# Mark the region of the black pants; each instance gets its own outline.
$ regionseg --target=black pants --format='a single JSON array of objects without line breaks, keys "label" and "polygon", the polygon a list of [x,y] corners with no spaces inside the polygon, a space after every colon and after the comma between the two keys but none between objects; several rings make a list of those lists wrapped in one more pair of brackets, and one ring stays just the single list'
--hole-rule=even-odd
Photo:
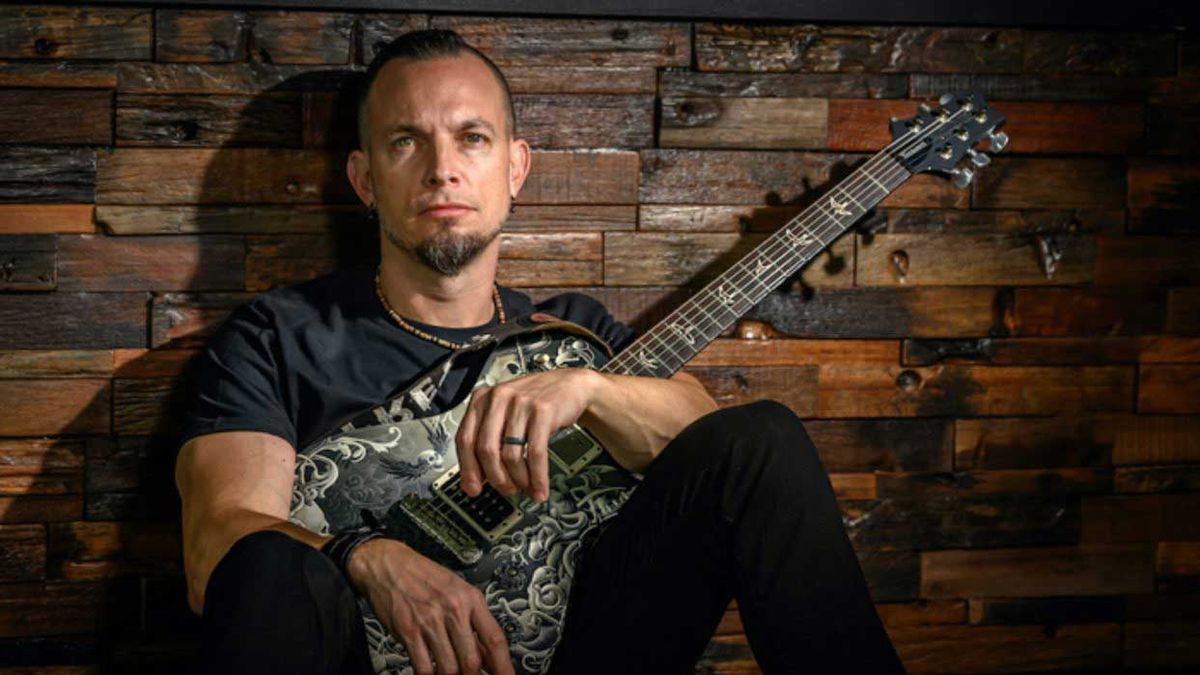
[{"label": "black pants", "polygon": [[[628,502],[585,552],[575,580],[563,634],[552,663],[551,673],[690,673],[731,598],[736,598],[754,656],[766,673],[829,672],[897,673],[904,672],[871,602],[857,558],[847,538],[829,480],[800,421],[785,405],[761,401],[708,414],[684,429],[660,454]],[[215,569],[206,592],[202,658],[207,672],[370,673],[364,633],[352,592],[329,561],[316,550],[279,533],[263,532],[240,539]]]}]

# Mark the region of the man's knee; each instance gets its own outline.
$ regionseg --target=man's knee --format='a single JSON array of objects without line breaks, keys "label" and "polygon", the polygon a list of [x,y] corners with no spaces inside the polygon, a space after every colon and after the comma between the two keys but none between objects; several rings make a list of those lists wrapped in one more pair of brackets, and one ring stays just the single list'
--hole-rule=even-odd
[{"label": "man's knee", "polygon": [[238,539],[213,570],[206,593],[206,604],[216,595],[240,595],[248,593],[263,597],[269,597],[282,591],[304,588],[318,595],[325,595],[327,600],[336,600],[346,585],[335,565],[320,551],[281,532],[270,530],[252,532]]},{"label": "man's knee", "polygon": [[701,439],[703,446],[719,453],[732,452],[755,455],[762,459],[770,459],[779,452],[794,456],[800,456],[806,461],[816,460],[815,449],[800,418],[785,405],[775,400],[762,399],[749,403],[720,409],[700,418],[690,431],[693,438]]}]

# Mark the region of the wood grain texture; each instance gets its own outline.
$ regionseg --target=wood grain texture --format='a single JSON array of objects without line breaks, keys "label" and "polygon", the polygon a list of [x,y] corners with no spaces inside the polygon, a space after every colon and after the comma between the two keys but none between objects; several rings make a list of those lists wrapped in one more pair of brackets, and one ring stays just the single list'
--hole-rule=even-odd
[{"label": "wood grain texture", "polygon": [[745,318],[766,322],[780,332],[796,337],[887,338],[911,335],[970,336],[988,333],[998,322],[997,307],[1003,297],[995,288],[932,287],[905,289],[825,288],[806,293],[802,291],[772,293],[747,313]]},{"label": "wood grain texture", "polygon": [[726,339],[718,338],[697,354],[690,363],[694,365],[739,365],[756,366],[779,365],[815,365],[832,362],[877,363],[895,363],[899,357],[898,342],[887,340],[844,340],[762,339]]},{"label": "wood grain texture", "polygon": [[92,203],[95,197],[96,165],[96,151],[88,148],[48,148],[0,146],[0,201],[22,203]]},{"label": "wood grain texture", "polygon": [[1083,73],[1120,76],[1131,75],[1170,75],[1175,73],[1176,49],[1176,37],[1168,32],[1105,32],[1029,31],[1024,42],[1024,71],[1031,73]]},{"label": "wood grain texture", "polygon": [[928,598],[973,597],[1022,597],[1104,595],[1151,592],[1154,587],[1154,548],[1150,546],[1119,546],[1058,547],[1039,549],[1016,549],[1000,551],[930,551],[921,553],[921,595]]},{"label": "wood grain texture", "polygon": [[1115,447],[1127,448],[1136,442],[1125,438],[1117,441],[1121,417],[1112,415],[1081,416],[1071,415],[1051,417],[958,419],[954,421],[954,466],[960,470],[989,469],[993,470],[1068,467],[1102,467],[1108,465]]},{"label": "wood grain texture", "polygon": [[959,340],[928,340],[912,339],[904,341],[901,364],[917,366],[939,363],[986,363],[994,365],[1072,365],[1134,363],[1188,363],[1200,360],[1200,342],[1194,338],[1179,338],[1151,336],[1126,337],[987,338]]},{"label": "wood grain texture", "polygon": [[0,434],[7,436],[31,436],[65,434],[108,433],[110,418],[110,400],[109,381],[105,379],[13,379],[0,381],[0,400],[5,401],[7,413],[0,422]]},{"label": "wood grain texture", "polygon": [[9,349],[92,349],[122,346],[144,346],[146,333],[146,296],[142,293],[71,293],[60,291],[40,296],[0,294],[0,324],[6,328],[0,334],[0,348]]},{"label": "wood grain texture", "polygon": [[0,204],[0,235],[74,233],[91,233],[95,231],[93,220],[94,207],[89,204]]},{"label": "wood grain texture", "polygon": [[0,350],[0,378],[95,376],[104,376],[113,374],[113,350]]},{"label": "wood grain texture", "polygon": [[1154,87],[1146,78],[1096,75],[1064,75],[1027,73],[1018,75],[992,74],[937,74],[913,73],[910,77],[911,82],[909,95],[916,98],[935,99],[944,93],[979,92],[986,100],[1025,101],[1143,101]]},{"label": "wood grain texture", "polygon": [[[1037,244],[1033,238],[1002,235],[918,234],[878,234],[869,236],[857,235],[855,278],[855,286],[946,286],[1011,284],[1016,285],[1047,285],[1091,283],[1097,254],[1095,241],[1089,237],[1058,237],[1061,254],[1052,275],[1047,274],[1040,262]],[[955,265],[945,265],[946,260],[955,260]]]},{"label": "wood grain texture", "polygon": [[352,82],[355,73],[361,73],[363,67],[337,66],[280,65],[258,63],[202,64],[172,64],[136,62],[118,64],[117,69],[117,93],[151,93],[180,95],[191,94],[255,94],[267,91],[336,91]]},{"label": "wood grain texture", "polygon": [[0,525],[0,579],[7,581],[15,581],[44,578],[46,571],[46,528],[38,523],[28,525]]},{"label": "wood grain texture", "polygon": [[1197,196],[1200,185],[1200,164],[1189,161],[1175,161],[1162,159],[1130,158],[1128,175],[1128,200],[1131,229],[1138,232],[1200,232],[1200,225],[1195,217],[1196,208],[1200,208],[1200,200]]},{"label": "wood grain texture", "polygon": [[849,538],[857,549],[893,549],[900,548],[920,550],[1064,545],[1077,541],[1079,529],[1078,497],[1013,495],[967,496],[947,494],[923,497],[891,497],[867,502],[839,501]]},{"label": "wood grain texture", "polygon": [[1054,159],[1009,157],[996,159],[987,169],[979,173],[973,185],[972,205],[983,208],[1121,208],[1125,205],[1125,161],[1118,159]]},{"label": "wood grain texture", "polygon": [[365,224],[365,208],[353,206],[298,205],[286,206],[255,205],[241,206],[206,205],[143,206],[102,205],[95,207],[95,220],[107,233],[117,235],[184,234],[312,233],[330,231],[350,227],[362,228]]},{"label": "wood grain texture", "polygon": [[[1084,234],[1121,235],[1125,230],[1125,214],[1123,210],[1078,209],[1048,210],[976,210],[934,209],[890,209],[883,211],[876,209],[877,216],[884,215],[886,226],[876,231],[892,234],[1009,234],[1014,236],[1061,235],[1069,237]],[[874,220],[867,223],[874,226]]]},{"label": "wood grain texture", "polygon": [[765,98],[669,97],[661,100],[662,115],[659,130],[659,147],[721,148],[759,148],[780,149],[825,147],[829,115],[828,100],[815,98]]},{"label": "wood grain texture", "polygon": [[1200,412],[1200,365],[1143,364],[1139,369],[1138,399],[1137,404],[1139,412],[1146,413],[1196,414]]},{"label": "wood grain texture", "polygon": [[52,291],[56,285],[56,269],[57,247],[55,237],[48,235],[0,235],[0,291]]},{"label": "wood grain texture", "polygon": [[84,445],[82,441],[71,439],[7,439],[0,442],[0,494],[8,496],[81,493],[83,485],[83,473]]},{"label": "wood grain texture", "polygon": [[270,146],[281,148],[299,148],[301,141],[301,94],[294,92],[275,92],[252,97],[242,96],[122,94],[117,97],[116,120],[116,143],[121,146],[188,147],[221,147]]},{"label": "wood grain texture", "polygon": [[242,238],[218,235],[171,237],[165,240],[155,237],[115,237],[79,235],[60,237],[59,270],[59,288],[72,291],[199,290],[241,290],[244,278],[243,261],[245,250]]},{"label": "wood grain texture", "polygon": [[818,450],[823,464],[828,472],[866,471],[880,472],[950,471],[953,463],[952,448],[954,434],[953,425],[947,420],[931,419],[836,420],[813,419],[805,421],[805,427]]},{"label": "wood grain texture", "polygon": [[515,95],[513,103],[518,122],[517,133],[535,148],[636,148],[652,145],[654,137],[654,99],[650,96],[625,96],[556,94],[552,95]]},{"label": "wood grain texture", "polygon": [[112,93],[104,90],[0,89],[0,135],[7,143],[44,144],[106,145],[112,143]]},{"label": "wood grain texture", "polygon": [[677,69],[668,69],[659,72],[659,92],[664,97],[710,96],[808,98],[901,98],[907,95],[908,77],[904,75],[867,73],[858,74],[798,73],[711,73]]},{"label": "wood grain texture", "polygon": [[1008,321],[1013,335],[1039,337],[1081,335],[1133,335],[1162,333],[1166,309],[1166,294],[1164,289],[1149,287],[1108,287],[1048,288],[1017,288]]},{"label": "wood grain texture", "polygon": [[16,61],[0,61],[0,87],[51,87],[61,89],[73,88],[88,89],[112,89],[116,87],[116,64],[112,62],[62,61],[34,62]]},{"label": "wood grain texture", "polygon": [[95,584],[86,584],[25,582],[4,586],[0,593],[0,637],[48,635],[76,633],[93,633],[103,622],[105,589]]},{"label": "wood grain texture", "polygon": [[1120,625],[1113,623],[1060,626],[1051,631],[1039,626],[934,626],[891,629],[889,634],[908,673],[982,673],[1027,668],[1047,671],[1081,669],[1107,670],[1120,664]]},{"label": "wood grain texture", "polygon": [[745,404],[761,398],[771,398],[788,406],[800,417],[816,415],[817,390],[816,385],[817,368],[813,366],[719,367],[697,367],[687,366],[686,371],[699,379],[717,403],[722,407]]},{"label": "wood grain texture", "polygon": [[1200,539],[1200,522],[1193,518],[1182,518],[1179,514],[1194,513],[1200,506],[1200,494],[1158,494],[1154,495],[1133,495],[1085,497],[1082,502],[1082,522],[1081,541],[1085,543],[1116,544]]},{"label": "wood grain texture", "polygon": [[1134,285],[1153,286],[1157,285],[1172,286],[1200,284],[1200,237],[1172,237],[1131,236],[1127,237],[1101,237],[1097,239],[1095,281],[1099,284],[1118,286],[1130,286]]},{"label": "wood grain texture", "polygon": [[234,308],[247,302],[254,296],[249,293],[205,293],[201,294],[183,293],[163,293],[155,296],[150,306],[150,346],[156,348],[166,347],[177,348],[201,347]]},{"label": "wood grain texture", "polygon": [[150,60],[152,52],[151,37],[152,33],[151,10],[138,8],[101,8],[45,7],[30,5],[14,5],[0,13],[0,35],[5,36],[0,42],[0,58],[29,59],[93,59],[116,60]]}]

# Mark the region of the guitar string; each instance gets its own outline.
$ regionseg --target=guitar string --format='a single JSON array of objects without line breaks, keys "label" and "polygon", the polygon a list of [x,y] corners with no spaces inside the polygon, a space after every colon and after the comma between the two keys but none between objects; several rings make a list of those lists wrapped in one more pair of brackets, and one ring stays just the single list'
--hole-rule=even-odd
[{"label": "guitar string", "polygon": [[[849,228],[836,222],[836,214],[830,216],[819,208],[822,202],[818,201],[769,236],[766,241],[695,295],[696,301],[690,300],[663,319],[658,325],[669,325],[682,319],[694,326],[701,326],[690,314],[694,309],[705,315],[717,327],[722,323],[706,310],[701,299],[719,280],[733,281],[740,275],[748,276],[764,288],[773,288],[809,260],[801,260],[799,264],[786,273],[778,265],[770,264],[775,271],[765,278],[745,268],[749,259],[777,255],[781,247],[795,251],[795,246],[784,241],[785,237],[797,237],[796,228],[820,241],[823,245],[812,257],[822,252],[827,244],[823,238],[832,232],[836,235],[844,232]],[[942,127],[951,125],[959,115],[972,112],[961,109],[944,120],[938,119],[928,126],[896,139],[855,170],[844,187],[836,185],[829,196],[840,190],[861,208],[864,196],[863,185],[873,181],[885,192],[880,201],[904,181],[891,188],[883,188],[881,181],[892,181],[908,172],[889,152],[902,152],[915,146]],[[685,362],[664,337],[653,331],[642,338],[650,338],[640,347],[651,348],[658,342],[679,360],[681,365]],[[625,364],[616,356],[610,370],[607,366],[601,371],[623,369],[628,374],[637,363]],[[729,306],[717,307],[733,313],[735,319],[750,308],[735,310]],[[635,353],[639,339],[621,354]],[[886,166],[884,173],[875,176],[868,173],[878,169],[880,165]],[[895,165],[886,167],[889,158]],[[851,223],[862,217],[859,213]],[[832,227],[826,227],[828,221],[832,221]],[[817,223],[806,222],[817,218]],[[904,137],[915,134],[911,139]]]}]

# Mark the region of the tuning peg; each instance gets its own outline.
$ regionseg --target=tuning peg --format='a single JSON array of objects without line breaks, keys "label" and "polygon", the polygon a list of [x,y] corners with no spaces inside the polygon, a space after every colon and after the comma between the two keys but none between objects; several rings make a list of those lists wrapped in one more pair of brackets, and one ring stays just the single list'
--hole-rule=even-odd
[{"label": "tuning peg", "polygon": [[939,97],[938,101],[939,105],[944,106],[948,105],[956,99],[952,94],[946,93]]},{"label": "tuning peg", "polygon": [[1009,141],[1009,138],[1007,134],[1003,132],[997,132],[993,129],[988,135],[990,140],[990,150],[995,153],[1003,150],[1007,145]]},{"label": "tuning peg", "polygon": [[953,177],[953,181],[956,186],[960,188],[966,188],[971,182],[974,176],[974,172],[968,168],[955,168],[950,171]]},{"label": "tuning peg", "polygon": [[930,113],[931,109],[929,105],[923,102],[918,105],[918,110],[922,113]]},{"label": "tuning peg", "polygon": [[970,156],[972,161],[977,167],[982,168],[990,164],[991,158],[988,154],[974,150],[973,148],[968,148],[967,152]]}]

